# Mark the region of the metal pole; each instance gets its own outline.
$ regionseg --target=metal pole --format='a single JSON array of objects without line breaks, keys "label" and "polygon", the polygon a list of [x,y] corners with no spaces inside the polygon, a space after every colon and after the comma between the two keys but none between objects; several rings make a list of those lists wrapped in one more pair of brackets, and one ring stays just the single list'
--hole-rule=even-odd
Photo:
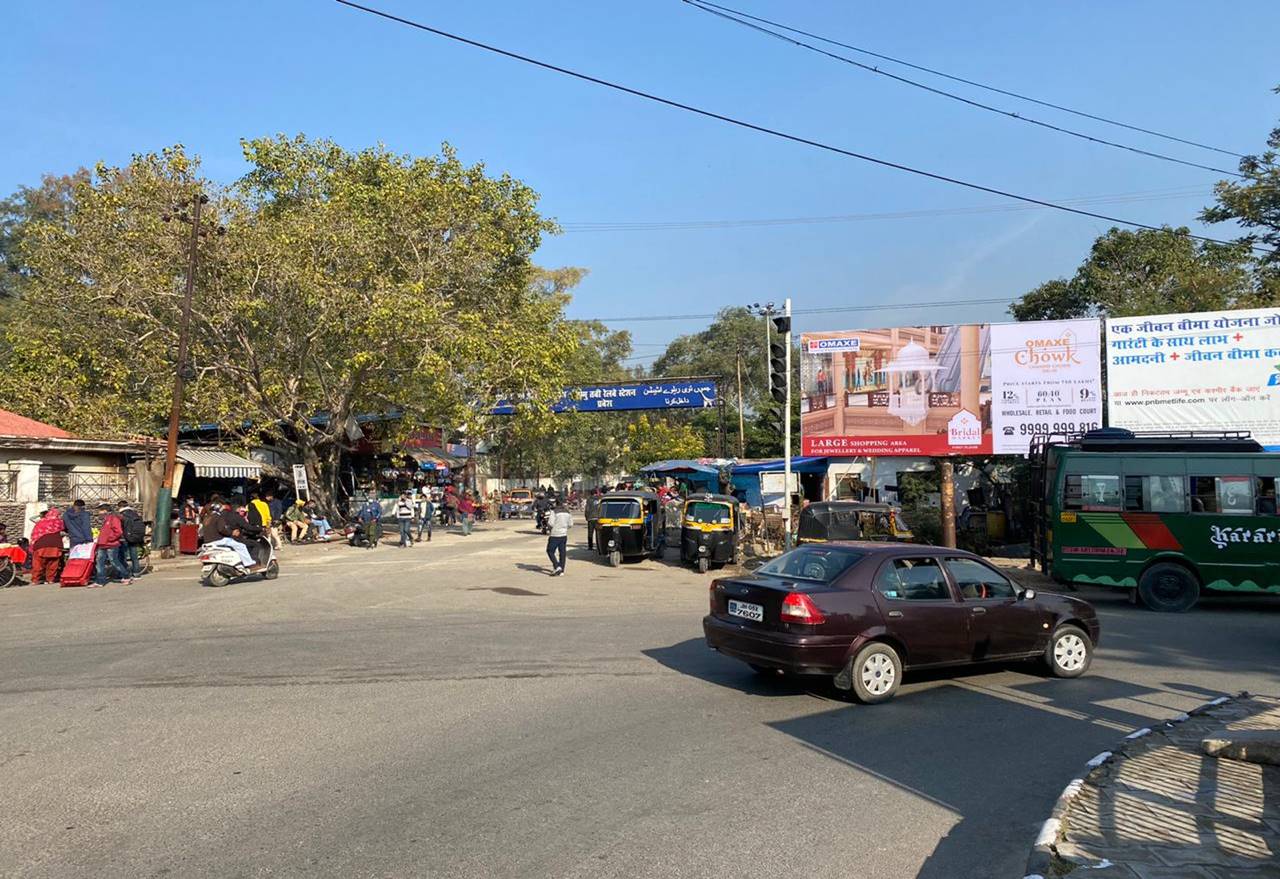
[{"label": "metal pole", "polygon": [[783,342],[785,346],[786,388],[786,397],[784,415],[784,504],[783,509],[784,521],[785,549],[790,550],[792,545],[790,480],[792,471],[791,464],[792,449],[791,444],[792,392],[792,352],[790,323],[791,313],[791,300],[788,296],[784,302],[784,313],[788,320],[787,330],[783,335]]},{"label": "metal pole", "polygon": [[737,379],[737,387],[739,426],[739,457],[745,457],[745,434],[743,404],[742,371],[741,367],[742,361],[741,350],[739,350],[736,357]]},{"label": "metal pole", "polygon": [[208,201],[207,196],[201,193],[193,198],[193,213],[186,279],[168,431],[165,469],[162,484],[157,497],[156,515],[153,527],[153,548],[169,547],[171,541],[170,526],[172,511],[172,491],[176,468],[179,427],[185,384],[186,363],[188,355],[190,319],[197,262],[202,205]]}]

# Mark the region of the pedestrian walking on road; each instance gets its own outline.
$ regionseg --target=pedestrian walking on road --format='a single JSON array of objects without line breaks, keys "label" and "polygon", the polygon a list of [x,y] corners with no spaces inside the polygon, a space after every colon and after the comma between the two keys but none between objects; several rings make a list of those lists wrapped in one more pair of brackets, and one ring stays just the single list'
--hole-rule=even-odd
[{"label": "pedestrian walking on road", "polygon": [[432,537],[435,508],[428,490],[424,489],[419,498],[419,517],[417,536],[418,541],[421,542],[424,529],[426,533],[426,540],[430,542]]},{"label": "pedestrian walking on road", "polygon": [[550,528],[547,544],[547,554],[552,564],[552,576],[560,576],[564,574],[566,562],[566,551],[569,532],[572,525],[572,516],[563,503],[559,503],[550,514],[549,521]]},{"label": "pedestrian walking on road", "polygon": [[413,547],[413,527],[415,516],[412,500],[408,492],[402,492],[398,499],[394,509],[394,516],[397,522],[400,537],[399,544],[400,548]]},{"label": "pedestrian walking on road", "polygon": [[587,547],[589,551],[594,548],[595,532],[599,517],[600,501],[600,491],[597,487],[586,500],[585,509],[585,515],[587,530]]},{"label": "pedestrian walking on road", "polygon": [[109,569],[114,568],[120,579],[126,585],[133,582],[130,573],[130,569],[125,557],[123,523],[110,504],[103,502],[98,505],[97,510],[104,516],[97,539],[97,549],[95,563],[95,579],[94,586],[105,586],[109,581]]},{"label": "pedestrian walking on road", "polygon": [[134,578],[141,576],[142,571],[140,562],[142,546],[146,543],[146,523],[127,499],[119,502],[117,506],[122,528],[122,553],[129,566],[129,575]]},{"label": "pedestrian walking on road", "polygon": [[464,493],[463,497],[458,502],[457,509],[460,517],[464,536],[470,536],[474,522],[476,504],[469,491]]}]

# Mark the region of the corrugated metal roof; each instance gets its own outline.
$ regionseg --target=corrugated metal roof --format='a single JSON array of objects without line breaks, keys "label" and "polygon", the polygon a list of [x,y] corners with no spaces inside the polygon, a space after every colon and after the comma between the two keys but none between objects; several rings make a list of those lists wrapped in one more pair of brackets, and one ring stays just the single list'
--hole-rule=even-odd
[{"label": "corrugated metal roof", "polygon": [[179,448],[177,457],[193,466],[196,477],[215,478],[238,478],[255,479],[260,476],[262,464],[230,453],[211,449]]}]

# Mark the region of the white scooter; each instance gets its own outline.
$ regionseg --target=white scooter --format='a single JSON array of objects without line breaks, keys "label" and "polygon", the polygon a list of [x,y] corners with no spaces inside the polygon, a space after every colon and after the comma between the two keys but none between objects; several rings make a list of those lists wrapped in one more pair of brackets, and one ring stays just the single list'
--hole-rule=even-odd
[{"label": "white scooter", "polygon": [[244,566],[239,554],[234,548],[223,546],[201,546],[199,558],[201,564],[201,586],[222,587],[227,585],[233,580],[259,574],[266,580],[275,580],[279,575],[279,568],[274,546],[264,538],[256,542],[257,546],[248,542],[250,553],[262,561],[249,568]]}]

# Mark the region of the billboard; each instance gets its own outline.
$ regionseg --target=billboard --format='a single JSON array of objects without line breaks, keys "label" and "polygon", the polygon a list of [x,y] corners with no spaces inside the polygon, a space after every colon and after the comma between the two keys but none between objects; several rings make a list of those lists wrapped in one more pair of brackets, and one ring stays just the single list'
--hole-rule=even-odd
[{"label": "billboard", "polygon": [[989,454],[992,450],[990,411],[990,328],[986,325],[900,327],[887,329],[808,333],[801,335],[801,407],[802,455],[914,455]]},{"label": "billboard", "polygon": [[801,336],[802,453],[806,455],[860,455],[905,456],[1026,454],[1033,434],[1073,432],[1101,426],[1101,390],[1098,321],[1097,320],[927,326],[805,334]]},{"label": "billboard", "polygon": [[1093,319],[995,324],[991,326],[992,370],[992,428],[994,453],[1027,455],[1033,435],[1078,433],[1102,427],[1102,399],[1100,353],[1100,322]]},{"label": "billboard", "polygon": [[1265,448],[1280,449],[1280,309],[1253,309],[1107,319],[1107,360],[1109,425],[1137,430],[1248,430]]},{"label": "billboard", "polygon": [[[714,379],[669,379],[653,381],[568,388],[560,400],[551,405],[552,412],[626,411],[683,408],[713,408],[717,402],[717,386]],[[493,414],[514,414],[516,405],[510,401],[499,404],[492,410]]]}]

